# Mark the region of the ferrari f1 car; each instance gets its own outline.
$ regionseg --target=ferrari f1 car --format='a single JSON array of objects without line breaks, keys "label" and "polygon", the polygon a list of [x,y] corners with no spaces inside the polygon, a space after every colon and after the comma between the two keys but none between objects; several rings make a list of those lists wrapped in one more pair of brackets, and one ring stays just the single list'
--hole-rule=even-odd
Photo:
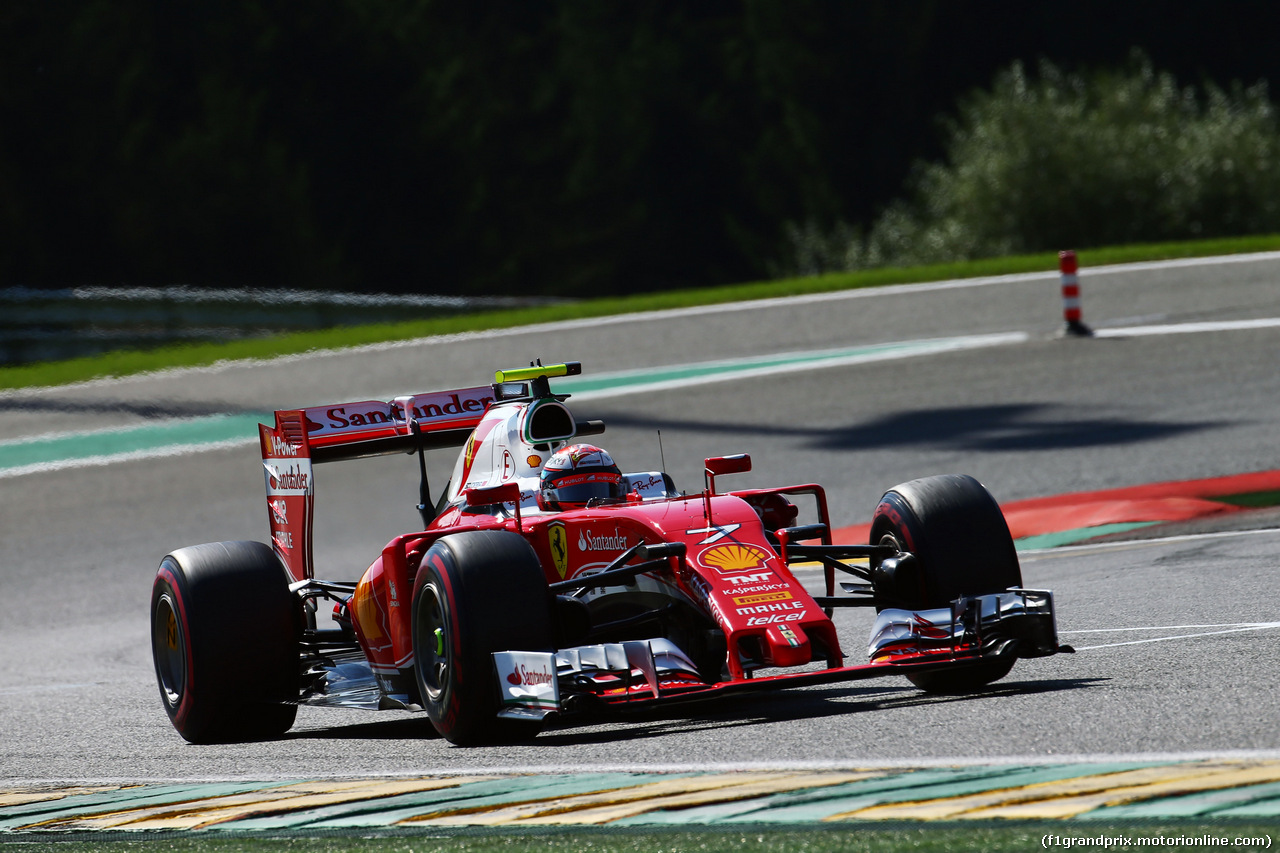
[{"label": "ferrari f1 car", "polygon": [[[702,490],[685,494],[661,470],[623,474],[605,451],[583,440],[605,431],[602,422],[576,419],[550,379],[581,372],[573,363],[499,371],[492,385],[373,401],[277,411],[274,425],[259,425],[271,543],[224,542],[177,549],[163,559],[154,582],[150,608],[153,656],[163,705],[179,734],[193,743],[278,737],[293,725],[299,703],[424,711],[438,734],[459,745],[532,737],[545,722],[758,690],[903,675],[924,691],[966,692],[1005,676],[1016,661],[1070,650],[1058,643],[1052,593],[1023,588],[1018,558],[1000,508],[979,481],[967,476],[935,476],[898,485],[884,494],[874,513],[869,544],[834,544],[825,491],[817,484],[722,491],[724,477],[751,469],[747,455],[707,458]],[[394,537],[356,581],[315,578],[312,547],[315,464],[389,454],[417,454],[423,529]],[[831,615],[840,607],[875,608],[866,662],[852,664]],[[430,501],[425,450],[462,448],[440,501]],[[796,580],[799,565],[821,588],[821,595]]]}]

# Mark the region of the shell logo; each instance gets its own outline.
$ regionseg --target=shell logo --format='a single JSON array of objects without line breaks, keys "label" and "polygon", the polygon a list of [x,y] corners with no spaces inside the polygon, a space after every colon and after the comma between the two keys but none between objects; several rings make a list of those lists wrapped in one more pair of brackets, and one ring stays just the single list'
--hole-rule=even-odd
[{"label": "shell logo", "polygon": [[772,554],[759,546],[739,544],[727,544],[716,546],[703,551],[698,560],[705,566],[721,572],[740,571],[764,568]]}]

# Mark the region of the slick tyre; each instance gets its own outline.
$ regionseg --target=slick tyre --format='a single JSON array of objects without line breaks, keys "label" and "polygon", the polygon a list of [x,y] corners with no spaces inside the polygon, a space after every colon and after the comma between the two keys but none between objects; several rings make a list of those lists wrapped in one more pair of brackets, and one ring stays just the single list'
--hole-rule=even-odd
[{"label": "slick tyre", "polygon": [[539,723],[498,718],[501,702],[490,655],[500,650],[555,651],[552,597],[537,556],[525,539],[508,531],[472,531],[446,536],[434,543],[423,558],[415,580],[412,609],[412,637],[415,673],[422,703],[436,731],[453,744],[470,745],[526,739],[537,735]]},{"label": "slick tyre", "polygon": [[284,569],[270,547],[257,542],[221,542],[180,549],[163,558],[153,584],[150,612],[153,659],[163,706],[181,737],[192,743],[239,742],[279,737],[294,724],[299,686],[299,618]]},{"label": "slick tyre", "polygon": [[[870,538],[871,545],[888,545],[915,555],[918,565],[919,584],[898,600],[877,603],[877,608],[893,606],[916,610],[946,607],[959,596],[996,593],[1022,584],[1020,567],[1010,532],[998,504],[981,483],[967,475],[942,475],[915,480],[898,486],[884,494],[874,514]],[[938,693],[968,692],[1003,677],[1012,669],[1013,660],[991,660],[961,669],[917,673],[907,677],[922,690]]]}]

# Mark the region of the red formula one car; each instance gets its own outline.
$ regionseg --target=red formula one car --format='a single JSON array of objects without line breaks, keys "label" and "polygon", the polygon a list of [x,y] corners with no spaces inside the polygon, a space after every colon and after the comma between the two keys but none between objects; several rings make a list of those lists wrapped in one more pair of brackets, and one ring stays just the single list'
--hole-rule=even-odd
[{"label": "red formula one car", "polygon": [[[180,549],[163,558],[150,602],[153,656],[163,704],[179,734],[193,743],[268,738],[290,729],[299,703],[424,710],[437,732],[458,745],[532,737],[548,717],[631,709],[745,691],[903,675],[925,691],[965,691],[1005,676],[1016,660],[1060,653],[1051,592],[1022,589],[1019,562],[1002,512],[983,486],[968,476],[937,476],[909,482],[886,492],[875,511],[870,544],[833,545],[825,492],[816,484],[722,492],[723,477],[751,469],[747,455],[706,458],[704,489],[683,494],[664,472],[622,473],[607,452],[583,440],[605,430],[599,421],[578,421],[549,381],[581,370],[573,363],[498,372],[495,384],[399,398],[276,412],[275,425],[259,427],[272,543],[219,542]],[[312,567],[314,464],[396,453],[418,454],[423,529],[393,538],[356,582],[317,580]],[[867,662],[852,665],[831,616],[838,607],[875,608]],[[429,501],[425,449],[463,448],[439,503]],[[824,595],[810,594],[792,571],[799,563],[821,568]]]}]

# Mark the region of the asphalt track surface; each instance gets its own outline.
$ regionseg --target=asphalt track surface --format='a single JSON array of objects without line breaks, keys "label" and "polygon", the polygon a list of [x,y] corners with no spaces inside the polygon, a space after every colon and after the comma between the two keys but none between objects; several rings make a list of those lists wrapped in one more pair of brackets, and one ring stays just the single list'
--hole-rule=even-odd
[{"label": "asphalt track surface", "polygon": [[[1080,756],[1280,755],[1280,710],[1273,693],[1280,662],[1280,530],[1234,518],[1247,529],[1023,554],[1024,581],[1058,592],[1059,628],[1078,654],[1020,663],[1008,678],[975,697],[927,697],[899,678],[765,694],[602,724],[553,728],[527,745],[459,750],[434,737],[421,715],[305,707],[287,738],[262,744],[194,747],[177,737],[160,708],[149,653],[147,606],[154,569],[167,550],[191,543],[266,537],[266,512],[256,448],[246,446],[0,478],[0,572],[6,599],[0,614],[0,779],[10,782],[308,778],[531,768],[845,767],[1051,760]],[[827,486],[838,525],[867,521],[881,491],[913,477],[950,471],[975,474],[1001,501],[1279,468],[1280,329],[1272,327],[1063,339],[1057,275],[1044,275],[578,324],[168,374],[0,396],[0,434],[7,439],[61,431],[144,424],[157,419],[368,399],[486,382],[495,367],[578,359],[589,374],[869,344],[1016,332],[1026,338],[997,346],[583,400],[576,412],[610,423],[603,442],[629,470],[667,467],[683,489],[698,490],[703,456],[750,452],[755,470],[732,480],[742,487],[818,481]],[[1085,320],[1100,331],[1280,318],[1280,258],[1266,257],[1081,272]],[[389,537],[418,525],[413,460],[395,457],[319,469],[317,554],[320,576],[354,580]],[[865,641],[868,616],[853,610],[841,616],[847,648],[856,654]],[[446,452],[431,459],[438,489],[452,458]]]}]

